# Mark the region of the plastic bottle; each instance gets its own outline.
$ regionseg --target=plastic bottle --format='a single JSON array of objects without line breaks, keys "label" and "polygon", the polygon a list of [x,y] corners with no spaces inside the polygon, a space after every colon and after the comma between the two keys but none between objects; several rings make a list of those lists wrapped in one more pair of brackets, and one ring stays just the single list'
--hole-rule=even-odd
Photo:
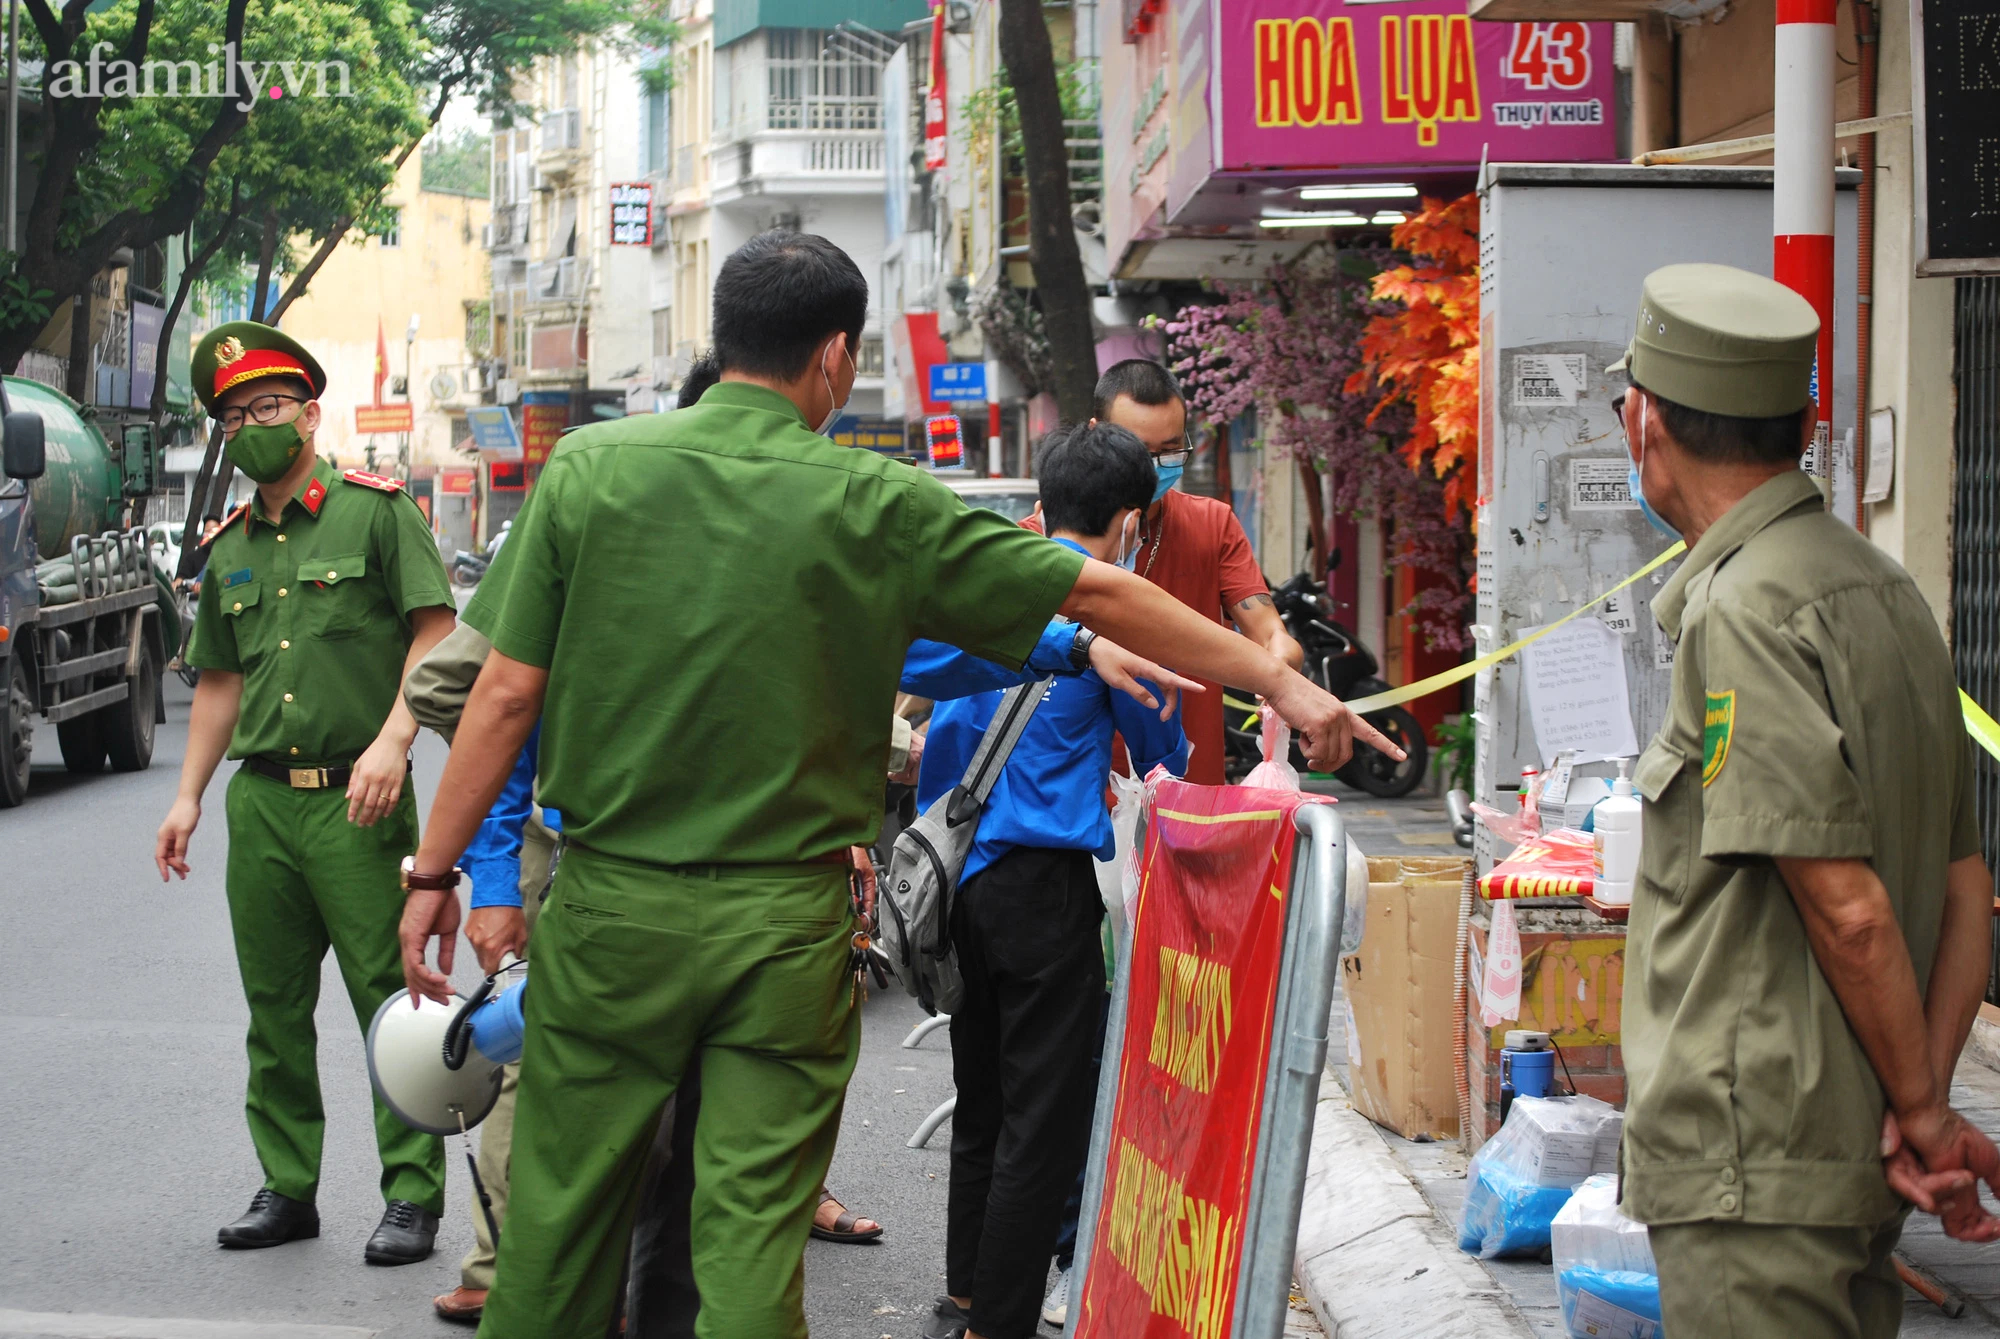
[{"label": "plastic bottle", "polygon": [[1642,836],[1642,805],[1627,774],[1627,763],[1621,759],[1611,795],[1598,803],[1593,810],[1595,861],[1595,899],[1609,905],[1630,905],[1640,857]]},{"label": "plastic bottle", "polygon": [[1519,795],[1519,810],[1521,819],[1530,836],[1540,834],[1539,807],[1539,792],[1541,784],[1541,776],[1539,770],[1533,767],[1525,767],[1522,772],[1521,785]]}]

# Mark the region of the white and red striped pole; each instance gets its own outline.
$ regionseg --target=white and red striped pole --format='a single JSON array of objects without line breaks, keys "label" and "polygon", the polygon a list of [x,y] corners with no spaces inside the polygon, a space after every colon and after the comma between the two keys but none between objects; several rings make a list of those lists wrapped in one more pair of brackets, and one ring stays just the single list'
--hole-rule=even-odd
[{"label": "white and red striped pole", "polygon": [[1831,457],[1834,235],[1834,98],[1837,0],[1777,0],[1774,124],[1774,278],[1807,298],[1821,318],[1814,381],[1817,400],[1815,437],[1820,471],[1831,473]]}]

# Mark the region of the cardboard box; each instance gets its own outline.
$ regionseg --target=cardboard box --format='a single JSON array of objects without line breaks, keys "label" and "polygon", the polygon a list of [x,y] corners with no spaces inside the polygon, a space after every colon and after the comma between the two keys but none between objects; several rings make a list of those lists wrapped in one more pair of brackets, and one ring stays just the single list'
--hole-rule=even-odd
[{"label": "cardboard box", "polygon": [[1453,1061],[1459,1041],[1454,1026],[1453,971],[1458,911],[1467,861],[1453,857],[1369,859],[1368,927],[1359,951],[1342,959],[1350,1081],[1355,1105],[1367,1118],[1404,1136],[1451,1140],[1460,1134]]}]

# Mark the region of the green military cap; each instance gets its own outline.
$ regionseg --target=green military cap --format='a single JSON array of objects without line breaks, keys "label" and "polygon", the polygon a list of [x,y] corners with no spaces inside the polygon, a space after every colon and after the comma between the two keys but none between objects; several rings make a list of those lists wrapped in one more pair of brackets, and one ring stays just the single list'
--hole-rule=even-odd
[{"label": "green military cap", "polygon": [[292,376],[307,382],[315,398],[324,392],[327,377],[315,359],[298,343],[275,328],[257,322],[236,321],[215,328],[198,343],[191,361],[191,377],[203,405],[213,414],[222,393],[249,380],[271,376]]},{"label": "green military cap", "polygon": [[1725,265],[1685,262],[1656,269],[1644,281],[1634,338],[1623,357],[1606,371],[1628,371],[1634,384],[1685,407],[1733,417],[1772,418],[1796,412],[1808,404],[1820,321],[1807,299],[1769,278]]}]

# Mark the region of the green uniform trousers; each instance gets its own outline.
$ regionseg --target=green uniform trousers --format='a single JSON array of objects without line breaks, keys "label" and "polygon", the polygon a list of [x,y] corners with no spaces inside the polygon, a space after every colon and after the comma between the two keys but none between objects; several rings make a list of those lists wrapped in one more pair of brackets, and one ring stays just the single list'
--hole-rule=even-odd
[{"label": "green uniform trousers", "polygon": [[[403,902],[397,866],[418,840],[415,797],[407,786],[396,810],[369,829],[348,822],[348,800],[342,789],[300,789],[239,769],[227,784],[226,809],[229,840],[226,883],[239,970],[249,1006],[247,1120],[269,1190],[310,1203],[318,1190],[324,1127],[314,1024],[323,961],[331,945],[360,1026],[365,1030],[381,1002],[403,986],[398,929]],[[443,1141],[404,1126],[378,1099],[373,1106],[385,1199],[405,1199],[435,1213],[444,1205]]]},{"label": "green uniform trousers", "polygon": [[610,857],[570,843],[536,929],[516,1118],[509,1213],[480,1333],[486,1339],[603,1339],[616,1302],[640,1181],[663,1106],[693,1066],[704,1093],[693,1144],[692,1264],[701,1300],[698,1339],[804,1339],[803,1251],[822,1180],[829,1164],[860,1035],[848,946],[852,928],[847,873],[834,866],[649,866]]},{"label": "green uniform trousers", "polygon": [[1904,1309],[1904,1290],[1890,1258],[1902,1231],[1903,1213],[1875,1227],[1818,1227],[1711,1222],[1651,1227],[1648,1238],[1659,1270],[1664,1335],[1703,1339],[1888,1339],[1897,1334]]},{"label": "green uniform trousers", "polygon": [[[478,1171],[489,1196],[494,1222],[504,1224],[510,1185],[511,1155],[520,1066],[518,1062],[503,1067],[501,1093],[481,1126],[477,1159]],[[539,819],[539,808],[523,824],[519,885],[524,915],[531,937],[536,925],[549,877],[554,837]],[[461,1262],[461,1287],[482,1291],[492,1288],[497,1247],[477,1196],[469,1200],[476,1242]]]}]

